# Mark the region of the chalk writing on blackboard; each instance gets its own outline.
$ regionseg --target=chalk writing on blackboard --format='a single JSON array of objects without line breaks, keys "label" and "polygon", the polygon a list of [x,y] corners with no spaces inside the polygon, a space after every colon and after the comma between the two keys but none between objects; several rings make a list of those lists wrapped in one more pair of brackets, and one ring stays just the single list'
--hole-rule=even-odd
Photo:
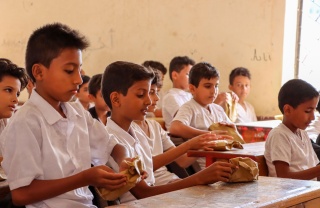
[{"label": "chalk writing on blackboard", "polygon": [[259,53],[258,54],[257,49],[254,49],[254,53],[252,59],[251,57],[251,61],[263,61],[268,62],[266,61],[271,61],[271,55],[265,52]]}]

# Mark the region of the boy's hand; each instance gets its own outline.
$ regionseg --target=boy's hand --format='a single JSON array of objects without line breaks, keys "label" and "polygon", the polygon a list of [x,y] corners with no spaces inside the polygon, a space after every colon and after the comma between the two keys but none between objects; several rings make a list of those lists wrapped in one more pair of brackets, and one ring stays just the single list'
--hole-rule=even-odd
[{"label": "boy's hand", "polygon": [[228,132],[224,131],[220,131],[218,130],[220,134],[218,135],[214,133],[211,132],[197,136],[191,139],[186,142],[186,143],[190,144],[189,149],[203,149],[209,151],[213,150],[212,145],[212,141],[216,140],[229,139],[233,139],[233,137],[226,134]]},{"label": "boy's hand", "polygon": [[[119,172],[120,172],[129,168],[128,162],[131,162],[135,160],[137,158],[126,158],[121,162],[121,166],[119,168]],[[147,178],[148,177],[148,173],[147,172],[143,170],[140,174],[141,176],[141,178],[142,180]]]},{"label": "boy's hand", "polygon": [[206,168],[197,173],[199,174],[199,184],[208,184],[213,183],[219,181],[228,182],[231,175],[235,170],[239,168],[239,167],[232,164],[228,162],[219,162],[219,161],[212,164]]},{"label": "boy's hand", "polygon": [[102,165],[103,166],[98,166],[90,168],[82,172],[82,175],[85,181],[87,181],[87,184],[90,185],[98,187],[103,187],[107,189],[112,190],[120,188],[125,185],[126,185],[127,179],[125,175],[119,173],[115,173],[112,169],[106,166]]}]

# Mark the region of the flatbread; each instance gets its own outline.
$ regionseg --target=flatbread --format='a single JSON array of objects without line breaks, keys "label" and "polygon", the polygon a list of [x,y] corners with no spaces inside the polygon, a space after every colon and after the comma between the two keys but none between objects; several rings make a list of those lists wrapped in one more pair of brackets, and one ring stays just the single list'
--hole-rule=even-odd
[{"label": "flatbread", "polygon": [[222,151],[227,151],[232,149],[233,148],[243,149],[243,147],[240,142],[232,140],[215,140],[209,143],[212,143],[212,146],[209,146],[215,150]]},{"label": "flatbread", "polygon": [[[232,122],[235,122],[237,118],[236,102],[236,101],[232,99],[228,99],[226,103],[225,110],[226,115],[227,115]],[[228,92],[230,95],[231,97],[231,92]]]},{"label": "flatbread", "polygon": [[219,130],[227,131],[228,133],[228,135],[232,136],[234,141],[237,141],[241,143],[242,144],[246,143],[245,142],[240,134],[232,127],[218,123],[213,123],[215,124],[210,125],[209,129],[210,131]]},{"label": "flatbread", "polygon": [[131,162],[127,162],[129,167],[126,170],[119,172],[127,176],[127,184],[124,186],[118,189],[114,190],[109,190],[105,188],[99,187],[95,187],[96,190],[99,195],[105,200],[111,201],[115,200],[135,186],[138,181],[144,168],[143,169],[143,164],[139,157],[137,157]]}]

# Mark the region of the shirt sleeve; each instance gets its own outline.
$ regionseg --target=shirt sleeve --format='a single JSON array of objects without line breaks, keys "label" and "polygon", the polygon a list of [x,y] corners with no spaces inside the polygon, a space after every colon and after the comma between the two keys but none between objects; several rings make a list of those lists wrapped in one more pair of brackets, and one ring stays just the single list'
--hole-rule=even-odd
[{"label": "shirt sleeve", "polygon": [[180,109],[178,111],[176,115],[173,120],[174,121],[176,120],[181,122],[185,125],[189,125],[188,126],[191,124],[192,118],[194,116],[194,112],[191,108],[190,105],[189,106],[187,102],[186,104],[182,105]]},{"label": "shirt sleeve", "polygon": [[269,147],[270,149],[270,156],[272,164],[275,161],[281,161],[285,162],[290,165],[290,161],[292,149],[291,150],[292,145],[290,143],[290,138],[289,138],[283,133],[279,131],[275,134],[271,135],[268,139],[270,143]]}]

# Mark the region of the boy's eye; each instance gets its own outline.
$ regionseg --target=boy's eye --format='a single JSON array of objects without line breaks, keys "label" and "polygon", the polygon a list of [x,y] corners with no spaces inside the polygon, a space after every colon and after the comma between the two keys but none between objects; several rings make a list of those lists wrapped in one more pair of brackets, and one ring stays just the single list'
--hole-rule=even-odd
[{"label": "boy's eye", "polygon": [[4,90],[10,93],[12,92],[12,89],[8,88],[7,88]]},{"label": "boy's eye", "polygon": [[72,70],[66,69],[65,72],[69,74],[70,74],[74,71]]}]

